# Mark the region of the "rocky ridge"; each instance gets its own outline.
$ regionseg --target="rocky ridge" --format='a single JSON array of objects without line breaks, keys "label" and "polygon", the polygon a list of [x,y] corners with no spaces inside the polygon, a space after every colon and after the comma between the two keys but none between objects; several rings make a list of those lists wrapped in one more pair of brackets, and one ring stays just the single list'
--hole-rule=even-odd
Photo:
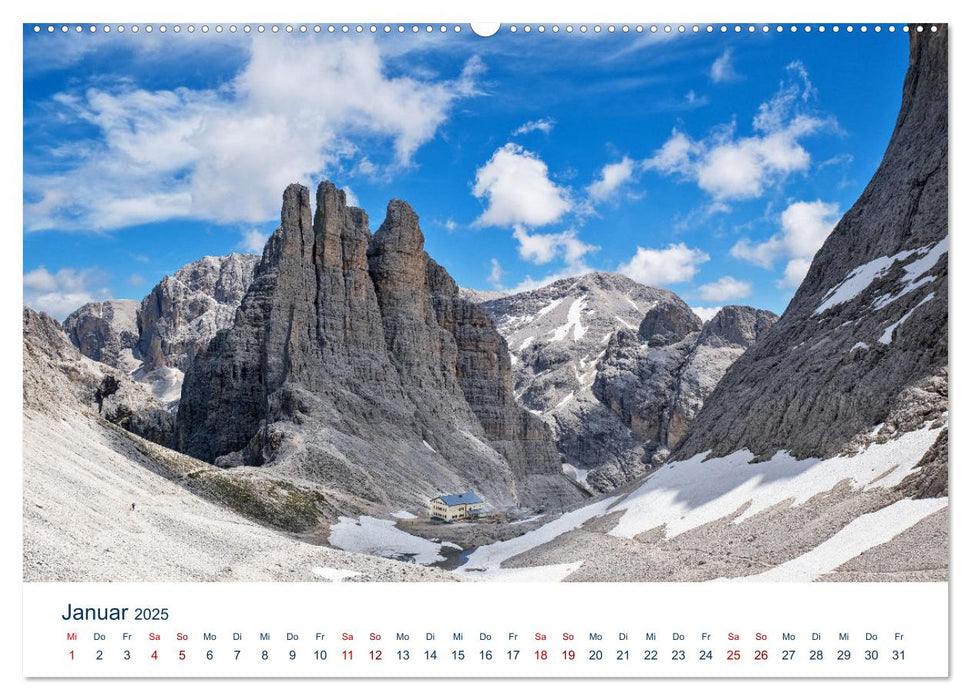
[{"label": "rocky ridge", "polygon": [[223,257],[208,256],[180,268],[175,274],[164,277],[141,302],[123,299],[86,304],[75,311],[62,324],[72,342],[87,358],[127,371],[173,412],[179,400],[184,373],[199,350],[207,345],[217,331],[231,325],[240,300],[251,282],[258,256],[234,253]]},{"label": "rocky ridge", "polygon": [[137,347],[144,360],[143,371],[150,372],[163,367],[173,368],[185,373],[199,350],[205,347],[216,333],[232,324],[236,310],[251,282],[259,256],[234,253],[222,257],[208,256],[182,267],[174,275],[166,275],[141,302],[138,314],[139,335]]},{"label": "rocky ridge", "polygon": [[[566,472],[586,487],[604,492],[627,482],[659,462],[676,440],[728,367],[775,315],[745,307],[729,307],[705,325],[678,296],[667,290],[642,285],[622,275],[598,272],[555,282],[539,289],[485,301],[482,305],[493,317],[509,345],[517,397],[526,408],[545,419],[555,434]],[[659,424],[653,432],[646,427],[649,420]],[[673,421],[673,431],[669,435],[668,423]]]}]

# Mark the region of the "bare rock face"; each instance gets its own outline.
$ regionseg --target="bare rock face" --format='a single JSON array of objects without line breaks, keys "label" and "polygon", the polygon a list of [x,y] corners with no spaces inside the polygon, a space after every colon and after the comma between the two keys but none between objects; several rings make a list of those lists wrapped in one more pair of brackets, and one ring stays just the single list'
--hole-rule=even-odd
[{"label": "bare rock face", "polygon": [[234,254],[222,257],[207,256],[183,267],[174,274],[165,277],[140,304],[132,300],[112,300],[84,305],[66,319],[63,326],[72,342],[86,357],[129,372],[153,395],[174,411],[179,400],[184,373],[200,348],[204,348],[219,330],[231,325],[237,308],[252,279],[258,256]]},{"label": "bare rock face", "polygon": [[513,384],[511,356],[506,341],[498,331],[492,317],[478,304],[465,297],[443,267],[426,257],[427,280],[438,324],[456,341],[456,374],[464,396],[490,441],[509,463],[517,482],[525,485],[525,491],[540,505],[555,505],[576,499],[574,492],[564,488],[559,457],[551,430],[542,420],[517,406]]},{"label": "bare rock face", "polygon": [[[636,334],[629,330],[619,331],[612,337],[600,365],[593,392],[630,430],[643,444],[643,461],[649,466],[659,466],[681,438],[727,370],[777,319],[771,312],[743,306],[726,306],[704,325],[682,301],[669,301],[659,304],[646,315]],[[595,483],[612,486],[628,480],[632,475],[604,470],[594,475]]]},{"label": "bare rock face", "polygon": [[514,396],[533,414],[544,421],[553,432],[565,472],[582,486],[596,488],[589,478],[597,471],[610,471],[617,474],[640,472],[643,453],[642,444],[623,422],[593,395],[592,388],[602,358],[613,334],[619,330],[637,328],[646,313],[656,305],[677,297],[669,291],[645,286],[619,274],[597,272],[560,280],[538,289],[497,298],[493,294],[464,290],[459,293],[470,300],[487,299],[481,306],[495,319],[498,328],[509,344]]},{"label": "bare rock face", "polygon": [[[475,490],[499,507],[516,504],[561,506],[580,497],[561,475],[550,435],[541,424],[538,429],[511,400],[509,372],[496,358],[508,358],[508,349],[489,318],[459,297],[453,280],[425,254],[417,216],[405,202],[391,201],[385,222],[372,238],[364,210],[347,206],[345,194],[326,181],[318,187],[313,221],[308,189],[294,184],[285,191],[280,226],[270,239],[231,327],[218,333],[188,370],[178,416],[179,448],[189,454],[221,465],[262,464],[286,474],[327,484],[375,503],[421,505],[442,491]],[[554,481],[538,488],[522,475],[534,472]]]},{"label": "bare rock face", "polygon": [[654,346],[665,346],[678,343],[690,334],[699,332],[703,326],[702,322],[681,299],[671,299],[658,304],[647,313],[639,326],[637,334],[642,341]]},{"label": "bare rock face", "polygon": [[[948,318],[947,192],[948,140],[947,27],[939,25],[938,32],[910,32],[910,65],[904,84],[901,110],[884,158],[866,189],[823,244],[784,315],[731,367],[692,424],[675,454],[680,459],[708,450],[721,456],[745,447],[763,458],[781,449],[800,457],[829,457],[897,415],[918,415],[921,422],[941,417],[947,408]],[[946,439],[928,460],[937,473],[947,446]],[[918,490],[925,495],[947,479],[927,478]],[[944,391],[923,389],[944,382]]]},{"label": "bare rock face", "polygon": [[141,386],[130,378],[127,372],[91,359],[81,354],[55,319],[24,306],[23,313],[23,395],[25,409],[49,413],[78,407],[156,443],[168,446],[173,441],[175,417]]},{"label": "bare rock face", "polygon": [[[566,473],[590,490],[605,491],[621,486],[658,463],[681,434],[728,367],[775,318],[773,314],[744,307],[726,307],[713,321],[703,325],[689,307],[671,291],[641,285],[622,275],[598,272],[558,281],[536,290],[485,301],[482,306],[492,315],[509,344],[515,391],[519,400],[552,428]],[[464,297],[478,300],[478,295],[466,290]]]},{"label": "bare rock face", "polygon": [[124,299],[87,303],[69,315],[62,325],[71,342],[87,357],[119,369],[132,370],[138,366],[139,362],[134,352],[138,344],[139,336],[137,316],[139,306],[137,301]]},{"label": "bare rock face", "polygon": [[223,257],[208,256],[182,267],[175,274],[166,276],[141,303],[138,313],[138,334],[137,351],[144,361],[142,369],[146,374],[165,366],[185,373],[198,351],[207,345],[216,332],[231,325],[237,308],[253,278],[253,272],[259,256],[234,253]]}]

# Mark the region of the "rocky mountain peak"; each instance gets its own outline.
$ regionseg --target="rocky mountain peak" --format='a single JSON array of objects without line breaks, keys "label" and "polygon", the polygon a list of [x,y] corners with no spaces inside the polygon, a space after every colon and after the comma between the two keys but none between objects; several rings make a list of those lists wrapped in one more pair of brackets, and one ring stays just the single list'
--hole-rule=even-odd
[{"label": "rocky mountain peak", "polygon": [[400,200],[391,200],[388,205],[386,217],[371,239],[367,252],[372,277],[379,286],[391,295],[425,287],[425,267],[424,236],[419,224],[418,216],[407,202]]},{"label": "rocky mountain peak", "polygon": [[[314,236],[330,243],[349,238],[355,239],[358,245],[362,242],[366,245],[370,238],[368,215],[363,209],[348,206],[345,191],[338,189],[331,181],[323,181],[318,187],[316,193],[316,209],[313,219],[313,230]],[[332,255],[338,252],[331,246],[325,246],[326,253]],[[328,265],[337,260],[327,260]]]},{"label": "rocky mountain peak", "polygon": [[703,323],[685,303],[679,299],[664,299],[647,312],[638,329],[638,336],[643,340],[653,346],[663,346],[679,342],[684,339],[687,335],[701,330]]},{"label": "rocky mountain peak", "polygon": [[[483,301],[482,307],[494,317],[509,346],[515,394],[526,407],[545,420],[554,433],[565,471],[586,487],[606,491],[626,483],[662,458],[681,434],[731,362],[741,354],[749,343],[733,344],[718,338],[719,333],[728,334],[747,314],[728,310],[702,343],[705,325],[678,296],[667,290],[646,286],[616,273],[596,272],[556,281],[537,289]],[[748,331],[735,330],[736,337],[747,337]],[[761,333],[762,326],[752,321],[753,328]]]},{"label": "rocky mountain peak", "polygon": [[281,211],[281,224],[278,230],[286,235],[289,243],[295,247],[291,251],[303,253],[304,246],[312,243],[312,222],[309,189],[305,186],[298,184],[291,184],[284,190]]},{"label": "rocky mountain peak", "polygon": [[424,237],[419,225],[419,216],[406,201],[394,199],[387,205],[386,218],[375,234],[372,244],[375,251],[393,248],[415,252],[424,249]]},{"label": "rocky mountain peak", "polygon": [[665,299],[647,312],[636,334],[630,330],[620,330],[613,336],[599,365],[592,392],[640,441],[640,464],[628,462],[592,475],[591,480],[601,488],[615,487],[643,470],[661,464],[685,433],[727,370],[776,319],[771,312],[740,306],[726,306],[705,324],[679,299]]},{"label": "rocky mountain peak", "polygon": [[770,311],[758,309],[748,306],[728,305],[721,308],[714,317],[705,323],[698,342],[713,346],[724,344],[745,347],[749,346],[766,330],[779,319]]},{"label": "rocky mountain peak", "polygon": [[92,359],[120,369],[131,370],[137,367],[139,363],[134,355],[139,339],[137,316],[139,305],[137,301],[121,299],[87,303],[69,315],[62,325],[69,338],[82,354]]}]

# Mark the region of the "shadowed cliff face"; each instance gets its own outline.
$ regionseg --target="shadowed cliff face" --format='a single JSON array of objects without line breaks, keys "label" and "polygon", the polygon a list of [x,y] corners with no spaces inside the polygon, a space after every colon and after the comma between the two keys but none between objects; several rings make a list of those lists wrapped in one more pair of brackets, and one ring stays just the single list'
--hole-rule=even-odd
[{"label": "shadowed cliff face", "polygon": [[947,166],[948,148],[947,27],[939,24],[939,31],[910,32],[910,66],[904,83],[901,110],[883,161],[857,202],[844,216],[814,258],[812,266],[781,319],[732,366],[689,429],[675,456],[681,459],[708,450],[721,456],[746,447],[761,457],[783,448],[800,457],[832,455],[882,422],[907,431],[947,410],[948,317]]},{"label": "shadowed cliff face", "polygon": [[474,305],[459,298],[455,282],[425,254],[417,216],[407,203],[393,200],[381,228],[371,237],[366,212],[346,205],[345,194],[327,181],[318,187],[312,224],[309,191],[295,184],[285,191],[280,227],[271,237],[231,328],[218,334],[187,373],[178,418],[179,446],[188,454],[221,464],[262,464],[341,488],[379,503],[418,503],[445,490],[477,490],[498,505],[521,504],[559,506],[578,497],[562,475],[549,430],[513,402],[507,346],[490,319]]}]

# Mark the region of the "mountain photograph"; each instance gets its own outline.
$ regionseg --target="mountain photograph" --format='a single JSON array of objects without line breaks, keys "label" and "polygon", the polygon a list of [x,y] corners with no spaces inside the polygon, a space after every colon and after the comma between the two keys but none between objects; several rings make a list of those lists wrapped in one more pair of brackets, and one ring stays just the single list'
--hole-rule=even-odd
[{"label": "mountain photograph", "polygon": [[948,423],[948,26],[915,24],[868,35],[728,35],[494,36],[114,36],[81,52],[57,52],[67,37],[24,32],[23,500],[24,581],[542,581],[947,581],[949,576]]}]

